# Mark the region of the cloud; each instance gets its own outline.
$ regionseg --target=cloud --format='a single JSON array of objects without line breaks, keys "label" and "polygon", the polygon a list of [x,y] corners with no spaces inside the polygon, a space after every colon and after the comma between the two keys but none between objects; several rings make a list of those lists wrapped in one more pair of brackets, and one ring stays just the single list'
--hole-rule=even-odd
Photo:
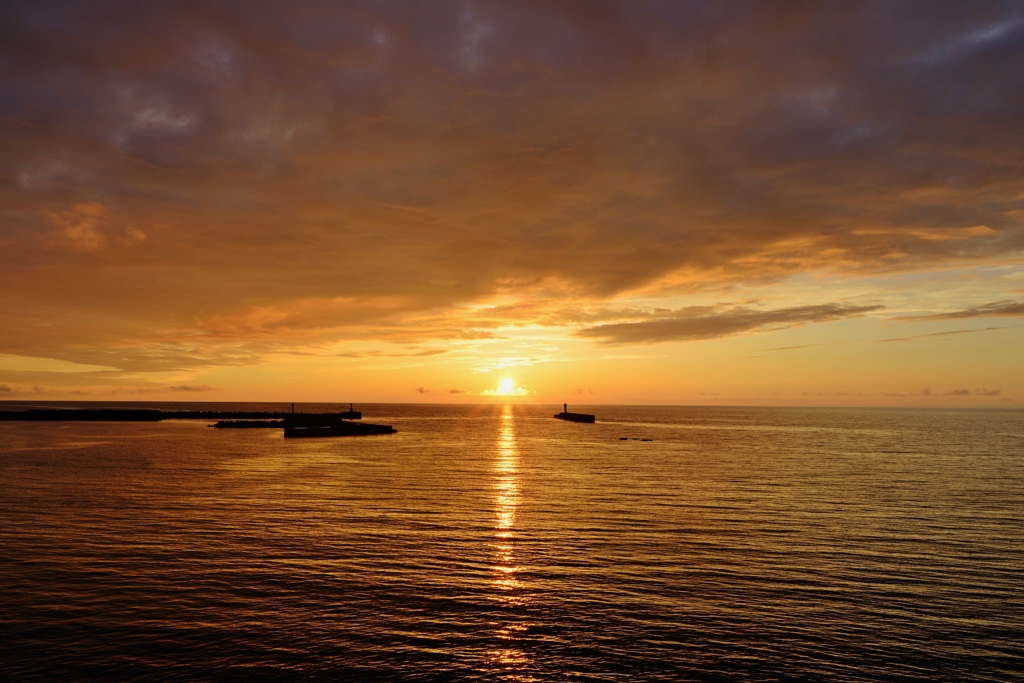
[{"label": "cloud", "polygon": [[537,390],[528,390],[521,387],[516,387],[508,390],[500,389],[488,389],[483,391],[478,395],[485,396],[520,396],[535,395]]},{"label": "cloud", "polygon": [[1002,395],[1002,389],[997,389],[979,388],[974,390],[966,389],[953,389],[943,392],[936,392],[929,388],[924,388],[917,392],[911,392],[910,394],[894,393],[883,394],[886,396],[908,396],[918,395],[927,397],[946,396],[973,396],[996,397]]},{"label": "cloud", "polygon": [[878,342],[900,342],[933,337],[942,337],[960,335],[994,330],[1007,329],[1006,327],[985,327],[987,328],[972,329],[956,330],[915,335],[907,337],[879,339]]},{"label": "cloud", "polygon": [[1000,389],[990,390],[986,388],[972,390],[968,389],[954,389],[943,393],[943,395],[948,396],[1000,396],[1002,392]]},{"label": "cloud", "polygon": [[215,389],[206,385],[178,385],[169,387],[170,391],[183,392],[204,392],[215,391]]},{"label": "cloud", "polygon": [[[0,174],[16,181],[0,185],[0,289],[16,304],[0,308],[4,349],[150,371],[259,363],[272,354],[348,341],[480,340],[501,337],[494,321],[530,319],[553,327],[585,323],[585,338],[707,338],[802,321],[744,318],[739,311],[643,322],[651,327],[603,328],[595,310],[633,291],[689,293],[705,287],[777,282],[814,271],[844,274],[907,273],[957,264],[1019,259],[1024,245],[1020,208],[1024,139],[1020,118],[1024,76],[1023,31],[1014,5],[972,3],[952,12],[930,12],[910,3],[862,3],[829,12],[813,5],[722,5],[711,12],[689,3],[275,3],[254,1],[240,14],[216,6],[117,2],[47,4],[12,0],[0,4],[0,64],[4,64]],[[521,311],[495,310],[477,326],[468,307],[503,297],[527,299],[541,290],[548,297]]]},{"label": "cloud", "polygon": [[921,316],[917,316],[898,318],[902,320],[935,320],[958,319],[982,317],[999,317],[1024,316],[1024,302],[1005,300],[955,311]]},{"label": "cloud", "polygon": [[781,347],[777,347],[765,349],[767,351],[783,351],[800,350],[808,348],[812,348],[834,346],[834,344],[829,343],[825,344],[810,344]]},{"label": "cloud", "polygon": [[83,252],[98,252],[113,243],[124,245],[140,244],[148,238],[142,230],[132,227],[115,228],[112,224],[114,213],[106,206],[98,202],[91,201],[78,204],[69,210],[59,212],[45,211],[46,218],[58,231],[58,240],[75,250]]},{"label": "cloud", "polygon": [[421,386],[414,389],[417,393],[424,395],[428,395],[447,394],[451,395],[468,393],[463,390],[457,389],[450,389],[446,391],[437,391]]},{"label": "cloud", "polygon": [[348,351],[336,353],[335,356],[346,358],[362,358],[366,357],[377,358],[427,357],[448,353],[448,349],[426,349],[402,353],[390,353],[380,350],[354,351]]},{"label": "cloud", "polygon": [[672,314],[645,321],[607,324],[583,329],[576,333],[580,336],[597,339],[606,344],[651,343],[669,341],[709,339],[734,335],[752,331],[762,331],[769,327],[797,325],[814,322],[824,322],[857,316],[884,308],[879,305],[826,304],[767,310],[757,310],[746,307],[719,309],[711,307],[691,307],[676,311]]},{"label": "cloud", "polygon": [[104,220],[111,212],[103,205],[97,202],[88,202],[77,205],[69,211],[57,213],[48,211],[47,216],[51,223],[58,228],[65,242],[76,249],[83,251],[97,251],[106,245],[107,237],[103,228]]},{"label": "cloud", "polygon": [[517,385],[513,379],[505,376],[500,382],[497,388],[484,390],[478,394],[482,396],[521,396],[534,395],[538,392],[534,390],[529,390]]},{"label": "cloud", "polygon": [[9,386],[4,384],[0,386],[0,393],[12,393],[13,389]]}]

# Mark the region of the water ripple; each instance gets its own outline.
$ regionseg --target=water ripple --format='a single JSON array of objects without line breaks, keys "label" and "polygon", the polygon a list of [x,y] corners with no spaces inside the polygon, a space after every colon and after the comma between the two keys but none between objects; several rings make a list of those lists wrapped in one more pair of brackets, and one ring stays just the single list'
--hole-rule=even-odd
[{"label": "water ripple", "polygon": [[599,407],[597,425],[578,425],[550,420],[551,407],[368,406],[367,417],[399,428],[392,437],[285,441],[277,433],[199,428],[197,424],[0,423],[0,677],[9,680],[237,680],[267,677],[294,679],[544,681],[1019,680],[1024,658],[1024,485],[1020,411],[937,411]]}]

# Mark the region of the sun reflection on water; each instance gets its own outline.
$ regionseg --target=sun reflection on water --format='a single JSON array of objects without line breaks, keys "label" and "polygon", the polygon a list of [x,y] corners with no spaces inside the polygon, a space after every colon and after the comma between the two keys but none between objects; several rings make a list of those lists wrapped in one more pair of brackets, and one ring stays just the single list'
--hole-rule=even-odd
[{"label": "sun reflection on water", "polygon": [[[514,418],[511,405],[506,405],[503,410],[494,467],[495,509],[494,537],[496,538],[495,551],[495,563],[492,568],[494,586],[504,592],[512,591],[519,586],[517,575],[519,569],[515,562],[514,551],[514,530],[519,497],[519,452],[516,440]],[[501,600],[509,604],[515,601],[515,595],[504,595]]]},{"label": "sun reflection on water", "polygon": [[[495,492],[494,557],[491,573],[497,601],[506,609],[514,609],[524,604],[519,590],[522,586],[519,577],[520,568],[515,558],[515,531],[516,515],[520,500],[520,454],[516,438],[514,415],[510,404],[503,409],[493,471],[493,484]],[[517,616],[512,612],[499,626],[496,635],[502,646],[488,652],[491,663],[512,671],[510,680],[533,680],[513,673],[518,669],[528,666],[530,662],[524,651],[514,646],[516,638],[527,631],[528,625],[518,621],[509,622]]]}]

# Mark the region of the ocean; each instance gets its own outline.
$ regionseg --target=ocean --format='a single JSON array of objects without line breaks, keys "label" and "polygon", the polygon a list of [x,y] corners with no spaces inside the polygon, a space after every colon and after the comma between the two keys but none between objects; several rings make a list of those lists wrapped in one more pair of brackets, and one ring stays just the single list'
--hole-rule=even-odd
[{"label": "ocean", "polygon": [[[768,681],[1024,681],[1024,411],[962,410],[570,406],[597,415],[596,425],[552,420],[559,405],[357,405],[367,422],[390,424],[400,431],[388,436],[285,440],[279,430],[217,430],[198,420],[145,423],[0,422],[0,680]],[[117,404],[168,409],[287,410],[287,404],[190,404]],[[338,410],[340,405],[299,404],[297,410]]]}]

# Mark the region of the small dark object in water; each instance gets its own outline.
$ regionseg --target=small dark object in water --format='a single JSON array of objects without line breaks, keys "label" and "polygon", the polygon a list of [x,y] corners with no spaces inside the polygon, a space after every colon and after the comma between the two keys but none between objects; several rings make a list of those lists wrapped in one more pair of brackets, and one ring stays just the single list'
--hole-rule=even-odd
[{"label": "small dark object in water", "polygon": [[347,422],[340,418],[353,415],[357,419],[361,418],[361,412],[351,410],[341,413],[322,413],[318,414],[294,413],[285,415],[283,420],[248,420],[220,421],[213,425],[216,428],[251,429],[256,428],[284,428],[284,437],[341,436],[351,436],[395,433],[397,431],[390,426]]},{"label": "small dark object in water", "polygon": [[244,420],[224,421],[222,420],[211,426],[220,429],[228,428],[237,429],[268,428],[282,428],[285,422],[281,420]]},{"label": "small dark object in water", "polygon": [[620,437],[619,440],[628,440],[628,437]]},{"label": "small dark object in water", "polygon": [[349,411],[345,411],[338,413],[338,416],[343,419],[361,419],[362,415],[361,411],[354,411],[354,405],[350,403]]},{"label": "small dark object in water", "polygon": [[581,423],[595,423],[595,415],[576,413],[571,413],[567,411],[567,404],[563,404],[563,412],[552,415],[556,419]]},{"label": "small dark object in water", "polygon": [[641,441],[645,442],[649,442],[653,440],[649,438],[642,438]]},{"label": "small dark object in water", "polygon": [[292,425],[286,424],[284,428],[284,437],[288,438],[303,437],[322,437],[355,436],[386,434],[392,434],[398,431],[389,425],[380,425],[363,423],[339,422],[331,424],[312,425],[302,424]]}]

